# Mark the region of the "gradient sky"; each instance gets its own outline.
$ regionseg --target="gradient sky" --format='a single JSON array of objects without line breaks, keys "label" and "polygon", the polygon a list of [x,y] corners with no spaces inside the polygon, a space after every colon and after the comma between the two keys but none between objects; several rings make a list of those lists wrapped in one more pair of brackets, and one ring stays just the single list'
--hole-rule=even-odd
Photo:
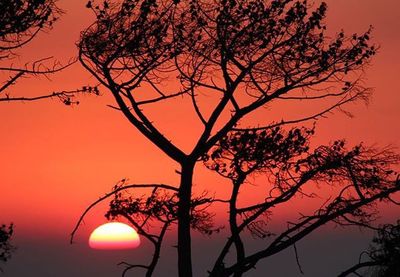
[{"label": "gradient sky", "polygon": [[[79,106],[67,107],[55,100],[27,103],[0,103],[0,189],[0,222],[14,222],[16,226],[15,240],[18,250],[5,268],[5,276],[33,276],[116,276],[120,270],[115,264],[121,260],[136,261],[145,258],[148,248],[146,244],[132,251],[102,252],[92,250],[87,247],[87,239],[91,230],[106,220],[102,218],[107,206],[100,206],[93,210],[78,233],[76,245],[68,246],[68,236],[80,214],[88,204],[109,190],[120,179],[127,178],[132,182],[139,183],[152,182],[176,184],[179,178],[174,172],[178,167],[137,132],[118,112],[106,107],[112,100],[104,89],[101,97],[81,96]],[[347,107],[356,117],[351,119],[340,113],[333,114],[327,119],[320,120],[317,126],[318,142],[325,143],[338,138],[345,138],[352,143],[363,141],[369,144],[400,146],[400,87],[399,83],[400,61],[400,21],[399,16],[400,4],[399,0],[328,0],[328,29],[334,32],[343,28],[349,34],[365,31],[370,25],[374,26],[373,38],[380,46],[380,50],[366,73],[366,85],[376,89],[369,107],[360,104]],[[326,276],[326,268],[332,275],[356,261],[360,251],[366,247],[371,235],[353,230],[349,232],[327,227],[300,243],[300,252],[306,276]],[[21,52],[20,58],[15,60],[15,64],[50,56],[64,63],[76,55],[75,43],[79,37],[79,32],[93,20],[92,13],[83,7],[87,1],[69,0],[60,0],[59,4],[65,13],[50,32],[41,34]],[[76,63],[63,72],[48,79],[23,79],[12,91],[13,95],[34,95],[62,89],[68,90],[95,83],[93,79]],[[151,111],[175,143],[187,149],[192,139],[185,134],[190,123],[186,110],[164,107],[160,110]],[[263,264],[262,268],[275,273],[270,276],[298,276],[295,261],[291,250]],[[203,254],[222,242],[223,235],[212,238],[196,237],[194,242],[197,272],[204,272],[209,257]],[[199,168],[194,179],[198,187],[219,181],[211,173]],[[160,268],[165,272],[175,270],[175,262],[167,259],[162,261]],[[168,238],[166,251],[163,256],[174,256],[174,236]],[[393,220],[400,210],[384,209],[384,220]],[[261,270],[249,276],[264,276]],[[282,107],[281,113],[289,112],[287,107]]]}]

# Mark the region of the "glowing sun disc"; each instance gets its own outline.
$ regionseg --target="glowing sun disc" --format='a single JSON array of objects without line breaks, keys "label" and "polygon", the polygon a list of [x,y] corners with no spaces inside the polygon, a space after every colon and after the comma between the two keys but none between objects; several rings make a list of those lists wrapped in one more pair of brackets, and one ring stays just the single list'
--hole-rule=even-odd
[{"label": "glowing sun disc", "polygon": [[123,223],[117,222],[111,222],[102,225],[96,228],[91,234],[89,238],[89,246],[94,249],[129,249],[138,247],[140,244],[140,240],[139,236],[135,230],[131,227]]}]

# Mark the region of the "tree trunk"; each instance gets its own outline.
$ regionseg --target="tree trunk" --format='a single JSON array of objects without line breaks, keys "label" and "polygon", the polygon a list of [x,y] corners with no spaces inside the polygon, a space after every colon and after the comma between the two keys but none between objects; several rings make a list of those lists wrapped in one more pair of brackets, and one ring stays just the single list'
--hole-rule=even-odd
[{"label": "tree trunk", "polygon": [[179,191],[178,218],[178,267],[179,277],[192,277],[192,267],[191,250],[190,217],[190,208],[191,200],[192,182],[195,162],[186,162],[182,164],[181,181]]},{"label": "tree trunk", "polygon": [[[245,249],[242,241],[240,235],[240,231],[238,230],[237,215],[237,207],[236,207],[240,186],[245,180],[245,175],[242,175],[234,184],[231,196],[230,203],[229,215],[229,219],[231,234],[234,243],[236,248],[236,254],[237,264],[242,264],[245,257]],[[234,272],[234,277],[240,277],[244,274],[240,271]]]}]

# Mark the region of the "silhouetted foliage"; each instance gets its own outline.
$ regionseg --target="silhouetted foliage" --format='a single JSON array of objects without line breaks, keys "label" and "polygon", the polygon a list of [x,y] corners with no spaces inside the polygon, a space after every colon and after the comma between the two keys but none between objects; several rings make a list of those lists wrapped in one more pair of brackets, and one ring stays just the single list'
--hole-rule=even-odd
[{"label": "silhouetted foliage", "polygon": [[42,29],[51,27],[61,13],[54,0],[32,0],[22,1],[13,0],[9,1],[2,1],[0,4],[1,15],[0,13],[0,31],[1,51],[10,51],[10,56],[12,54],[11,50],[21,47],[32,39]]},{"label": "silhouetted foliage", "polygon": [[[3,225],[0,226],[0,262],[6,262],[11,258],[11,254],[12,252],[15,248],[11,243],[12,236],[13,232],[13,226],[11,223],[9,226]],[[1,267],[0,266],[0,271],[2,271]]]},{"label": "silhouetted foliage", "polygon": [[0,74],[3,76],[0,84],[0,102],[19,101],[31,101],[56,97],[66,105],[79,104],[74,98],[77,93],[93,93],[98,94],[98,87],[84,87],[80,89],[68,91],[59,91],[33,97],[21,96],[13,96],[10,94],[11,88],[15,83],[23,78],[34,76],[46,76],[60,71],[74,63],[73,59],[64,66],[54,60],[50,66],[45,63],[52,61],[52,57],[45,57],[27,64],[22,67],[18,67],[14,66],[13,61],[17,56],[17,51],[35,38],[39,32],[49,30],[63,12],[57,7],[55,0],[8,0],[0,2]]},{"label": "silhouetted foliage", "polygon": [[376,275],[383,277],[396,276],[400,276],[400,221],[398,221],[396,225],[387,225],[383,226],[381,230],[378,231],[377,237],[374,238],[373,242],[376,246],[371,246],[370,255],[371,258],[376,261],[380,261],[380,266],[377,271]]},{"label": "silhouetted foliage", "polygon": [[[111,214],[115,204],[123,210],[133,204],[135,208],[128,218],[134,226],[141,226],[147,217],[164,223],[167,215],[178,223],[178,270],[181,277],[192,277],[191,241],[195,204],[196,196],[192,194],[194,168],[199,162],[232,181],[232,193],[230,199],[212,199],[229,205],[230,236],[210,272],[211,276],[240,276],[252,268],[259,260],[282,251],[324,224],[331,222],[343,225],[368,225],[373,218],[375,201],[387,201],[390,195],[400,189],[396,176],[389,168],[400,159],[388,149],[379,150],[360,145],[348,149],[344,140],[310,150],[309,141],[315,130],[304,128],[287,129],[285,125],[317,120],[335,110],[343,110],[344,104],[358,100],[368,101],[371,90],[362,85],[363,70],[378,48],[370,42],[370,29],[364,33],[348,36],[342,31],[331,37],[327,36],[324,21],[327,9],[325,2],[315,6],[306,1],[284,0],[255,1],[233,0],[183,0],[179,1],[155,0],[134,0],[106,1],[99,3],[90,0],[86,6],[96,14],[97,20],[83,32],[79,44],[79,58],[82,64],[115,98],[116,104],[113,108],[122,112],[132,125],[167,155],[181,166],[179,185],[166,188],[174,193],[159,194],[159,185],[148,184],[148,188],[156,188],[157,196],[118,198],[111,203]],[[314,214],[303,216],[275,237],[269,244],[263,242],[261,250],[248,254],[241,239],[242,231],[249,230],[255,237],[267,238],[272,236],[267,227],[272,208],[297,196],[312,197],[318,192],[307,194],[303,186],[319,188],[316,183],[337,188],[338,194],[326,200]],[[147,107],[162,102],[179,100],[183,97],[190,100],[196,118],[202,127],[193,147],[186,153],[165,136],[147,112]],[[295,118],[283,118],[249,125],[248,118],[266,105],[271,110],[285,102],[318,101],[314,111]],[[264,191],[266,200],[252,206],[238,207],[239,192],[253,173],[268,176]],[[133,184],[116,189],[91,205],[84,213],[73,232],[72,237],[83,217],[92,206],[120,191],[139,187]],[[236,252],[236,262],[230,265],[224,259],[233,246]],[[146,206],[148,200],[152,205]]]},{"label": "silhouetted foliage", "polygon": [[[364,252],[360,255],[360,259],[358,263],[338,276],[342,277],[348,276],[353,274],[357,276],[387,277],[400,276],[400,220],[395,224],[386,224],[377,229],[377,233],[373,240],[369,250]],[[364,274],[359,273],[360,269],[364,269],[366,268],[369,270]],[[368,260],[364,260],[366,256]]]},{"label": "silhouetted foliage", "polygon": [[[176,192],[171,193],[166,190],[155,187],[149,196],[134,197],[125,191],[117,193],[115,193],[114,198],[110,203],[110,207],[106,215],[106,219],[113,219],[121,215],[129,218],[134,222],[142,222],[141,229],[147,229],[152,221],[158,221],[169,225],[176,222],[178,220],[177,216],[178,196]],[[191,227],[195,230],[208,235],[212,234],[213,227],[212,220],[213,215],[202,207],[200,210],[198,207],[212,203],[215,199],[211,198],[207,198],[205,194],[203,195],[192,199],[191,204]],[[113,189],[124,188],[125,182],[122,182]]]}]

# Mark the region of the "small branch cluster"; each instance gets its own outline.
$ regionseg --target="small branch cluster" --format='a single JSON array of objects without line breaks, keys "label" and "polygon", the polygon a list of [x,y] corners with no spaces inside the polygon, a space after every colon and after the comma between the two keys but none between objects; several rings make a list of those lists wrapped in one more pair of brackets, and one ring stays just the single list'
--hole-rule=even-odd
[{"label": "small branch cluster", "polygon": [[61,91],[52,92],[51,94],[47,94],[38,96],[30,97],[13,97],[6,93],[4,98],[0,98],[0,102],[21,101],[23,102],[28,101],[34,101],[43,99],[56,98],[60,100],[63,104],[68,106],[73,105],[78,105],[80,101],[75,100],[77,95],[81,93],[82,94],[93,94],[99,96],[100,92],[97,86],[83,86],[82,88],[74,90],[66,91],[65,90]]},{"label": "small branch cluster", "polygon": [[12,55],[11,51],[21,47],[29,42],[37,35],[40,30],[45,30],[51,28],[62,12],[56,5],[56,1],[52,0],[39,1],[35,0],[18,1],[14,0],[2,1],[0,4],[0,10],[2,11],[0,15],[0,53],[2,53],[1,58],[4,58],[4,54]]}]

